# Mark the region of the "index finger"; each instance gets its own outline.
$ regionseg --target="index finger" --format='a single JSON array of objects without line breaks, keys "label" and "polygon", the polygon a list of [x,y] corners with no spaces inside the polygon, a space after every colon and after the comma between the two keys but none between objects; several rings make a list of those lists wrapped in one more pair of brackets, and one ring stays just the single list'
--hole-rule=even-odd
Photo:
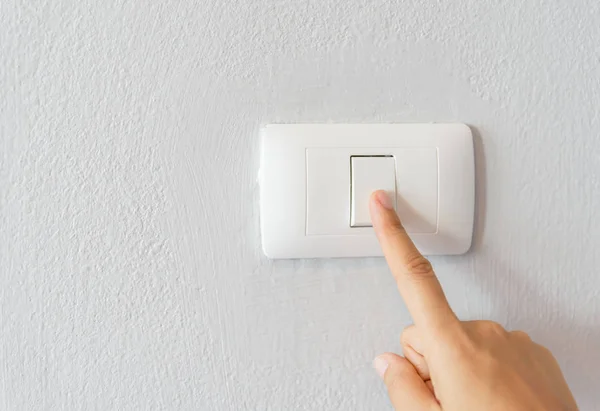
[{"label": "index finger", "polygon": [[400,293],[407,306],[415,324],[420,328],[433,331],[442,326],[459,322],[448,303],[441,286],[429,262],[418,250],[404,229],[387,194],[383,191],[376,191],[370,197],[370,213],[375,232],[382,247],[386,260],[395,279]]}]

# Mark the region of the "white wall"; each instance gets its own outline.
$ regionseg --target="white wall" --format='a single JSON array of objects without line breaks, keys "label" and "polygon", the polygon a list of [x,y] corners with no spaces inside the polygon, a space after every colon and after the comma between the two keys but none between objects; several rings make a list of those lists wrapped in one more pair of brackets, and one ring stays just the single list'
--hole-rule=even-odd
[{"label": "white wall", "polygon": [[388,410],[387,397],[370,364],[375,353],[398,349],[398,334],[411,321],[382,259],[267,262],[260,250],[257,176],[260,126],[269,122],[396,122],[463,121],[472,125],[477,134],[478,212],[474,248],[465,256],[432,259],[455,310],[463,319],[492,318],[514,329],[524,329],[556,353],[583,410],[598,409],[600,372],[600,115],[600,6],[596,0],[483,1],[284,0],[124,1],[5,1],[0,2],[0,408],[8,410],[87,409],[318,410]]}]

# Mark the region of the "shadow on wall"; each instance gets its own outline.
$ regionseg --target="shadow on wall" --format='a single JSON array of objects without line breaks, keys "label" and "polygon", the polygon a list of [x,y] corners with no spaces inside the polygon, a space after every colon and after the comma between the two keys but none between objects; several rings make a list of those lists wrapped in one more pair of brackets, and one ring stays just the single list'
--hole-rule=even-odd
[{"label": "shadow on wall", "polygon": [[474,147],[475,171],[476,180],[475,183],[475,210],[473,238],[473,243],[471,248],[471,252],[475,251],[480,247],[484,236],[485,228],[485,214],[487,197],[486,184],[487,179],[484,148],[482,139],[479,131],[474,126],[470,126],[473,135]]},{"label": "shadow on wall", "polygon": [[[560,362],[567,377],[571,383],[576,382],[571,388],[577,397],[589,399],[597,395],[597,382],[600,378],[600,318],[594,318],[594,324],[577,324],[569,314],[571,311],[550,295],[543,294],[542,289],[515,270],[495,260],[493,256],[486,256],[482,246],[485,231],[487,190],[486,166],[483,140],[479,131],[471,126],[474,140],[476,187],[475,222],[471,252],[477,252],[479,259],[488,260],[488,264],[497,267],[497,271],[507,274],[503,277],[509,284],[500,288],[506,291],[517,290],[519,296],[527,295],[527,300],[518,302],[526,307],[526,313],[544,313],[549,319],[545,323],[539,318],[518,318],[514,325],[521,327],[533,336],[532,338],[549,347]],[[489,290],[498,289],[498,283],[502,278],[493,278],[485,275],[473,276],[482,290],[487,290],[494,307],[504,307],[514,299],[515,295],[500,295]]]}]

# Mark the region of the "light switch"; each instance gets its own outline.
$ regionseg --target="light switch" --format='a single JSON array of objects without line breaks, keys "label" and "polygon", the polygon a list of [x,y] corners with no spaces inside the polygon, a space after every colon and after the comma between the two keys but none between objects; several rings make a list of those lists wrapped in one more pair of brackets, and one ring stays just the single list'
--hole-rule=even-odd
[{"label": "light switch", "polygon": [[377,190],[385,190],[394,204],[394,209],[396,209],[396,193],[395,160],[393,156],[375,155],[367,156],[351,156],[351,210],[350,227],[372,227],[369,209],[369,199],[372,193]]},{"label": "light switch", "polygon": [[419,250],[426,255],[465,253],[470,248],[473,231],[475,192],[473,137],[470,128],[463,124],[428,124],[271,124],[262,129],[261,163],[259,176],[260,188],[260,219],[263,250],[269,258],[314,258],[383,256],[382,250],[371,224],[369,209],[369,198],[373,191],[380,189],[388,191],[404,227]]}]

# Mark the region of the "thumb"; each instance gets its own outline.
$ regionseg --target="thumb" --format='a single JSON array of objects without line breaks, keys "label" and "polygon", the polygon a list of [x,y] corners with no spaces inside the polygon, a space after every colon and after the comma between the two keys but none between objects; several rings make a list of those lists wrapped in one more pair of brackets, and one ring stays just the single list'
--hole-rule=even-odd
[{"label": "thumb", "polygon": [[403,357],[392,353],[385,353],[374,359],[374,367],[386,385],[391,402],[395,410],[418,411],[440,411],[441,409],[433,394],[428,388],[411,363]]}]

